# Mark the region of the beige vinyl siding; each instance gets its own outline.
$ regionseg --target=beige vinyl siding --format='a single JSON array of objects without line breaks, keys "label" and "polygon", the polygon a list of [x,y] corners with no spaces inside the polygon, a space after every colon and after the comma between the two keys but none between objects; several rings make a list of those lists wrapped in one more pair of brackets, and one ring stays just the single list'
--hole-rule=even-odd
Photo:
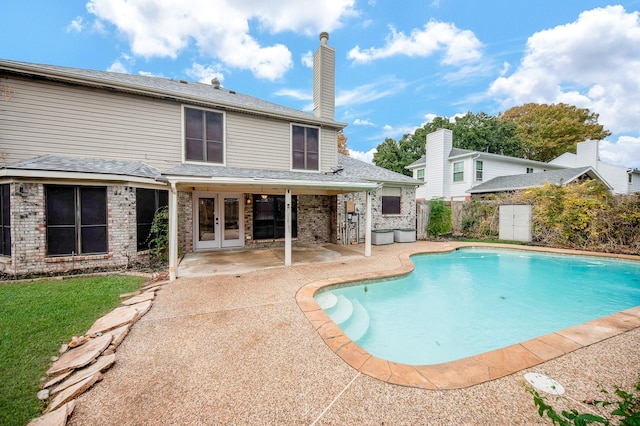
[{"label": "beige vinyl siding", "polygon": [[321,162],[320,169],[321,172],[330,172],[337,167],[337,130],[325,127],[321,129],[321,151],[320,158]]},{"label": "beige vinyl siding", "polygon": [[55,83],[10,78],[3,81],[11,89],[11,96],[0,98],[0,160],[9,163],[43,155],[76,156],[125,160],[139,160],[160,168],[166,168],[181,162],[182,158],[181,108],[178,103],[122,94],[114,94],[102,90],[77,87]]},{"label": "beige vinyl siding", "polygon": [[[307,125],[291,121],[277,120],[228,112],[226,116],[227,128],[226,142],[227,146],[226,157],[226,166],[233,167],[265,169],[289,171],[291,167],[291,124]],[[326,172],[337,166],[337,142],[335,129],[320,128],[320,162],[320,172]]]},{"label": "beige vinyl siding", "polygon": [[231,167],[285,170],[290,170],[290,122],[264,118],[236,113],[228,112],[226,116],[226,166]]}]

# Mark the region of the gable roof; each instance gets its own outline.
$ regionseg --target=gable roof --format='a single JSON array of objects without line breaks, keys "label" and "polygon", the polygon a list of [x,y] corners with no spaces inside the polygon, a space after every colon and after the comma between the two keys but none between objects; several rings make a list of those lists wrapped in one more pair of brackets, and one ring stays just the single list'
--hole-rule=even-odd
[{"label": "gable roof", "polygon": [[[475,155],[479,156],[476,158],[481,158],[492,159],[502,161],[506,161],[514,163],[521,163],[540,166],[548,168],[560,168],[565,167],[556,164],[543,162],[505,155],[459,148],[451,148],[451,150],[447,158],[449,160]],[[426,155],[405,167],[408,169],[413,169],[422,166],[426,166]]]},{"label": "gable roof", "polygon": [[418,186],[424,183],[409,176],[392,171],[342,154],[338,154],[338,169],[336,175],[347,177],[367,180],[382,183],[388,183],[397,184],[405,186]]},{"label": "gable roof", "polygon": [[611,189],[611,188],[592,167],[580,167],[546,171],[542,172],[497,177],[471,188],[467,192],[472,194],[489,193],[520,190],[533,187],[540,187],[547,183],[564,186],[584,176],[602,181]]},{"label": "gable roof", "polygon": [[6,60],[0,60],[0,71],[8,72],[14,74],[39,78],[91,87],[101,88],[139,95],[165,99],[172,99],[176,101],[231,110],[311,123],[329,125],[342,129],[346,124],[331,119],[321,118],[309,113],[263,100],[255,97],[239,93],[235,91],[207,84],[158,77],[93,70],[60,66],[28,63]]}]

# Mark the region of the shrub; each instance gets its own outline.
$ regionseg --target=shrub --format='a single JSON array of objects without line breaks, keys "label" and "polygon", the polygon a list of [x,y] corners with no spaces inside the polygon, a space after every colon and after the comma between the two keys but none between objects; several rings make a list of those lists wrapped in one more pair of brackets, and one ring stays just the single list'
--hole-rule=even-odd
[{"label": "shrub", "polygon": [[[563,410],[559,415],[547,401],[545,397],[540,396],[538,392],[532,388],[528,387],[527,391],[533,395],[535,405],[538,409],[538,414],[542,417],[546,417],[552,420],[554,425],[567,426],[573,425],[580,426],[590,424],[601,424],[606,426],[617,424],[628,426],[640,426],[640,394],[635,395],[616,387],[614,392],[617,397],[617,401],[602,400],[592,399],[583,401],[584,405],[593,407],[592,413],[581,413],[575,408],[569,411]],[[640,391],[640,379],[636,385],[636,391]],[[605,395],[609,395],[608,390],[602,389],[601,392]]]},{"label": "shrub", "polygon": [[451,220],[452,210],[450,206],[446,205],[444,199],[440,198],[429,200],[430,207],[429,216],[429,222],[427,228],[428,235],[436,238],[443,234],[450,232],[452,224]]}]

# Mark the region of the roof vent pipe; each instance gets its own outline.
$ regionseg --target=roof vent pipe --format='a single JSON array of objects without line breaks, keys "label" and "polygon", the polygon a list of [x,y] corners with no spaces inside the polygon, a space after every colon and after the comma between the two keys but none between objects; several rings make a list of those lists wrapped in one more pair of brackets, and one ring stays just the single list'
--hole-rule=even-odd
[{"label": "roof vent pipe", "polygon": [[220,89],[220,85],[221,85],[220,81],[217,77],[213,77],[211,81],[212,86],[216,89]]}]

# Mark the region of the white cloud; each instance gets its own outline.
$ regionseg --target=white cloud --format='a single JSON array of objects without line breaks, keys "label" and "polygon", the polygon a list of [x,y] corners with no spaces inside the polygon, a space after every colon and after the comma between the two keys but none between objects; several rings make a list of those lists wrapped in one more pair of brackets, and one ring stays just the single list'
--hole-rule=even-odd
[{"label": "white cloud", "polygon": [[377,152],[377,148],[373,148],[370,150],[365,152],[349,149],[349,155],[353,158],[369,163],[373,163],[373,155]]},{"label": "white cloud", "polygon": [[72,20],[71,22],[66,28],[66,32],[70,32],[74,31],[80,33],[83,29],[83,17],[79,16]]},{"label": "white cloud", "polygon": [[361,85],[349,90],[343,90],[338,93],[336,97],[336,105],[337,107],[368,103],[383,98],[396,95],[406,88],[406,83],[392,78],[388,78],[372,83]]},{"label": "white cloud", "polygon": [[501,102],[503,108],[530,102],[545,103],[566,103],[589,109],[600,115],[599,122],[615,134],[630,131],[638,131],[638,118],[640,114],[640,75],[637,71],[640,67],[640,32],[639,11],[627,13],[622,6],[610,6],[582,12],[575,22],[536,33],[528,39],[526,53],[519,66],[511,76],[502,76],[494,81],[487,93]]},{"label": "white cloud", "polygon": [[301,62],[305,67],[309,68],[313,68],[313,52],[309,51],[302,55],[301,56]]},{"label": "white cloud", "polygon": [[599,152],[601,161],[622,166],[640,168],[640,137],[620,136],[616,142],[613,142],[605,140],[599,143]]},{"label": "white cloud", "polygon": [[113,24],[129,41],[133,54],[145,57],[165,57],[176,58],[179,53],[194,43],[203,55],[217,59],[227,66],[251,71],[256,77],[272,80],[282,77],[292,66],[291,53],[286,46],[277,43],[270,46],[261,46],[251,34],[250,23],[257,22],[259,30],[274,33],[290,31],[306,34],[317,34],[321,31],[330,31],[341,26],[345,18],[355,15],[354,0],[281,0],[277,2],[266,2],[262,0],[245,0],[240,2],[231,0],[221,0],[213,2],[206,0],[192,0],[187,4],[177,0],[88,0],[87,9],[100,20]]},{"label": "white cloud", "polygon": [[127,68],[122,62],[120,59],[116,59],[107,69],[107,71],[111,72],[124,73],[129,73],[128,69]]},{"label": "white cloud", "polygon": [[222,83],[224,79],[224,75],[221,66],[217,65],[207,65],[207,66],[197,63],[193,63],[190,69],[186,69],[186,74],[190,77],[195,79],[201,83],[210,84],[213,78],[217,78]]},{"label": "white cloud", "polygon": [[374,126],[374,125],[370,120],[362,119],[355,119],[353,122],[354,125],[365,126]]},{"label": "white cloud", "polygon": [[457,65],[479,60],[481,56],[481,43],[472,31],[458,29],[454,24],[434,21],[430,21],[421,29],[414,29],[409,36],[402,32],[398,32],[394,27],[390,27],[391,34],[387,37],[385,45],[380,48],[373,47],[362,50],[358,45],[349,51],[348,58],[357,63],[367,63],[380,59],[385,59],[393,56],[426,57],[442,51],[444,54],[441,62],[446,65]]},{"label": "white cloud", "polygon": [[288,97],[296,100],[309,101],[313,99],[312,91],[308,90],[285,89],[281,89],[273,93],[277,96]]}]

